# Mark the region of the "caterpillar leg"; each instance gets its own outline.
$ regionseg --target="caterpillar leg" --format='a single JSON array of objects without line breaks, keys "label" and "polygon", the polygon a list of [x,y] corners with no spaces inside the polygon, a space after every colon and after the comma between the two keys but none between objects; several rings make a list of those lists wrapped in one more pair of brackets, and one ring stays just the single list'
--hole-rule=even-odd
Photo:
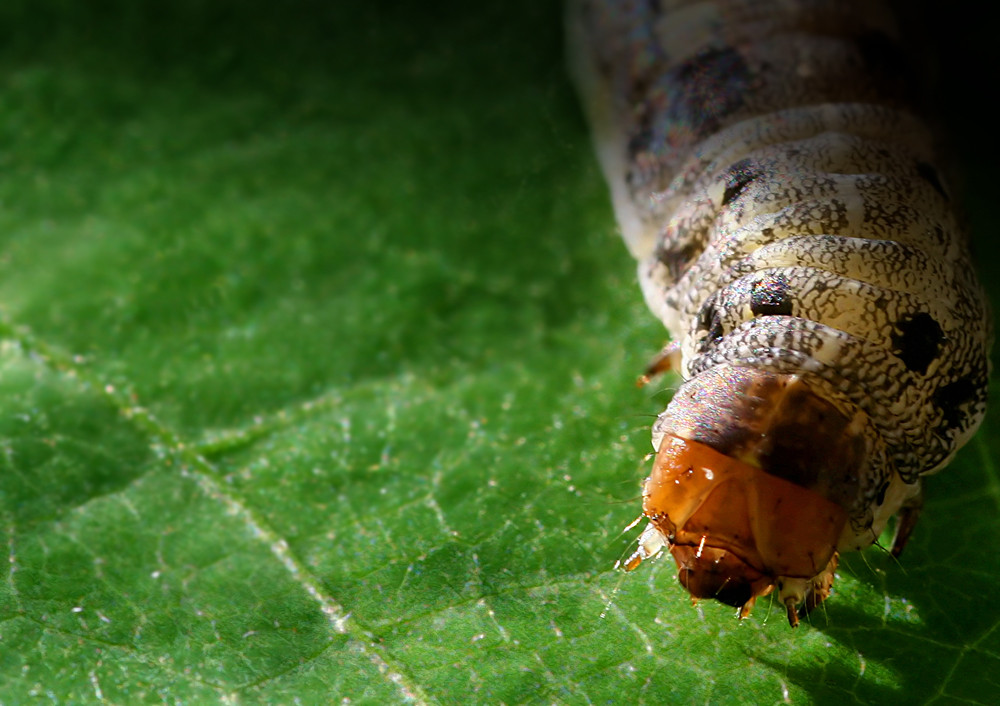
[{"label": "caterpillar leg", "polygon": [[839,562],[839,554],[835,552],[832,557],[825,570],[811,581],[810,589],[805,598],[805,601],[799,612],[800,617],[804,617],[811,613],[816,607],[829,597],[835,577],[835,571]]},{"label": "caterpillar leg", "polygon": [[647,384],[654,378],[671,370],[679,372],[681,368],[681,352],[679,343],[675,341],[671,341],[652,359],[645,369],[642,375],[637,379],[637,386],[641,387]]},{"label": "caterpillar leg", "polygon": [[893,557],[899,557],[906,545],[918,520],[923,507],[923,493],[922,488],[899,509],[898,517],[892,542],[890,552]]},{"label": "caterpillar leg", "polygon": [[[829,597],[835,577],[835,573],[839,560],[839,555],[835,552],[822,572],[810,579],[779,577],[776,582],[779,595],[779,599],[786,611],[786,616],[790,626],[794,628],[799,625],[800,618],[804,618]],[[767,587],[741,606],[738,615],[741,620],[748,617],[758,597],[770,594],[774,587]]]},{"label": "caterpillar leg", "polygon": [[632,571],[639,567],[642,561],[653,558],[659,554],[663,548],[669,545],[668,539],[655,527],[653,523],[649,523],[639,537],[637,550],[623,563],[616,563],[616,569],[620,566],[627,572]]}]

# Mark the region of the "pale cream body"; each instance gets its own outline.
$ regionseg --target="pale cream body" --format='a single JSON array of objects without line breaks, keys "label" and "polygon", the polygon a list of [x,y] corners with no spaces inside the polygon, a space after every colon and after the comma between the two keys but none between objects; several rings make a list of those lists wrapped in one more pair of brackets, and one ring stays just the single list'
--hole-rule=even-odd
[{"label": "pale cream body", "polygon": [[[579,0],[570,4],[568,22],[572,69],[583,99],[624,241],[636,259],[644,298],[679,347],[680,373],[687,380],[719,366],[740,366],[796,375],[850,418],[863,417],[872,451],[839,550],[858,549],[872,544],[891,516],[920,492],[920,476],[942,469],[975,432],[985,412],[991,320],[950,195],[938,170],[931,134],[910,110],[908,88],[894,78],[896,27],[879,3],[730,0],[723,2],[623,2]],[[663,542],[646,531],[643,542],[651,547]],[[654,447],[665,430],[654,426]]]}]

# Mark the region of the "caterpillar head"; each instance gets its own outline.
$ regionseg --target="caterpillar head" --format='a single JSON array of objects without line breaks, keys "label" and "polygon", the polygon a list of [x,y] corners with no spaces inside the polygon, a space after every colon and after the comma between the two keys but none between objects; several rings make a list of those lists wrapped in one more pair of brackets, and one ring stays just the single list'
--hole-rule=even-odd
[{"label": "caterpillar head", "polygon": [[[748,615],[757,597],[776,591],[792,625],[797,625],[799,610],[808,612],[829,594],[839,549],[855,548],[858,534],[848,521],[852,511],[864,498],[864,484],[871,456],[867,415],[846,415],[796,376],[733,366],[719,366],[686,382],[654,426],[654,444],[658,448],[652,473],[644,483],[643,512],[649,522],[639,541],[639,550],[624,564],[627,571],[636,568],[642,560],[668,547],[679,568],[678,578],[694,599],[710,597],[740,608],[741,617]],[[868,529],[866,545],[876,538]]]}]

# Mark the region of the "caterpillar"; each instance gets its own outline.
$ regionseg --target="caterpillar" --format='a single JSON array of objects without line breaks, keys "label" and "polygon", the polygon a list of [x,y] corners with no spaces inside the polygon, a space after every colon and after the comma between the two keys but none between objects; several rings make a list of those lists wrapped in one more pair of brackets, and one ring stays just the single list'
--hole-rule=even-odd
[{"label": "caterpillar", "polygon": [[746,618],[759,597],[776,593],[792,627],[830,595],[840,554],[872,545],[896,515],[891,554],[900,555],[921,512],[923,477],[942,469],[973,435],[985,414],[992,322],[947,182],[938,170],[933,136],[915,112],[918,79],[902,49],[897,23],[884,5],[870,0],[574,0],[567,9],[570,61],[625,243],[636,260],[644,300],[669,331],[671,343],[652,361],[646,377],[674,368],[684,381],[651,429],[655,461],[642,490],[644,525],[626,571],[669,548],[691,599],[713,598],[736,608]]}]

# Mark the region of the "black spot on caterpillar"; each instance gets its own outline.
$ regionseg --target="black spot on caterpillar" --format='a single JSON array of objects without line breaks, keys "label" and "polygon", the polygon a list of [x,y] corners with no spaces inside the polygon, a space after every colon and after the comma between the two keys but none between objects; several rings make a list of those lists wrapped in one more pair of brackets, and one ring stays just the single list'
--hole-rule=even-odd
[{"label": "black spot on caterpillar", "polygon": [[748,615],[757,597],[776,591],[792,626],[830,594],[839,553],[873,544],[893,514],[900,514],[892,553],[902,551],[921,506],[921,476],[940,470],[975,431],[984,415],[992,323],[927,129],[913,111],[920,81],[901,48],[897,23],[881,3],[868,0],[653,2],[638,0],[573,0],[568,16],[572,64],[626,245],[635,256],[644,298],[674,339],[649,370],[659,372],[671,361],[685,381],[653,427],[654,466],[644,484],[643,512],[648,520],[627,570],[668,547],[679,568],[678,578],[695,598],[715,598]]},{"label": "black spot on caterpillar", "polygon": [[751,182],[759,176],[759,172],[754,168],[754,164],[751,160],[745,159],[731,166],[726,176],[726,185],[721,204],[723,206],[727,206],[738,196],[742,193]]},{"label": "black spot on caterpillar", "polygon": [[944,333],[940,325],[927,312],[918,312],[899,321],[891,338],[894,347],[893,351],[904,363],[909,370],[922,375],[926,373],[929,366],[939,354],[944,343]]},{"label": "black spot on caterpillar", "polygon": [[792,315],[792,300],[787,279],[778,272],[753,283],[751,295],[751,310],[755,316],[776,315]]}]

